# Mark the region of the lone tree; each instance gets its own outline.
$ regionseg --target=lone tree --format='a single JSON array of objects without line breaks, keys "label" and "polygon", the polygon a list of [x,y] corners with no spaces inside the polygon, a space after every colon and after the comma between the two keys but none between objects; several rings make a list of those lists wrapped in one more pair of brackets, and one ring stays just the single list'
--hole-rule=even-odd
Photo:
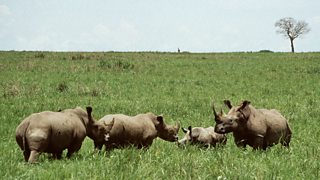
[{"label": "lone tree", "polygon": [[275,27],[277,27],[277,33],[284,35],[284,36],[290,40],[291,46],[291,51],[294,52],[294,46],[293,41],[297,38],[304,34],[308,33],[310,30],[307,23],[304,21],[297,21],[294,19],[290,17],[286,17],[288,18],[283,18],[279,20],[275,23]]}]

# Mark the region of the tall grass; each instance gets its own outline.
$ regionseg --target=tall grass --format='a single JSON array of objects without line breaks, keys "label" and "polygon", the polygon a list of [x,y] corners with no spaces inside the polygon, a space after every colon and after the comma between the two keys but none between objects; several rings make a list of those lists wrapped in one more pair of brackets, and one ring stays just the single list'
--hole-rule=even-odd
[{"label": "tall grass", "polygon": [[[320,146],[318,140],[320,136],[319,120],[320,108],[320,53],[212,53],[208,54],[194,53],[163,53],[143,52],[129,53],[107,52],[96,53],[48,52],[0,52],[0,123],[0,153],[0,173],[4,179],[100,179],[104,178],[129,179],[290,179],[319,179]],[[106,114],[117,113],[132,115],[151,111],[157,114],[163,114],[166,122],[171,124],[180,121],[183,126],[214,126],[210,105],[213,98],[218,108],[224,108],[221,103],[225,99],[229,99],[236,104],[245,99],[249,100],[256,108],[276,108],[288,119],[293,131],[293,136],[289,150],[277,145],[264,152],[238,149],[234,144],[232,135],[228,135],[228,142],[225,147],[214,149],[201,149],[191,146],[184,149],[178,148],[175,144],[157,139],[149,150],[138,150],[131,148],[98,153],[93,153],[93,142],[86,138],[80,151],[70,159],[52,160],[46,154],[40,155],[40,162],[36,165],[29,165],[24,162],[22,153],[15,141],[14,134],[16,126],[27,116],[35,112],[93,105],[93,115],[98,119]],[[180,132],[180,138],[184,133]]]}]

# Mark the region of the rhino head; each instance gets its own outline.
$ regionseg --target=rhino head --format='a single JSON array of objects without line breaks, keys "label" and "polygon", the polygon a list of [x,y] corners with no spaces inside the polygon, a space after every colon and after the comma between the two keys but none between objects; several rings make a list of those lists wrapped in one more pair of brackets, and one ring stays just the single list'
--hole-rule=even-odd
[{"label": "rhino head", "polygon": [[174,142],[178,140],[178,132],[180,128],[180,123],[178,122],[177,121],[176,125],[169,125],[165,123],[162,116],[157,116],[156,118],[158,122],[158,125],[157,123],[156,127],[158,134],[158,136],[162,139],[167,141]]},{"label": "rhino head", "polygon": [[228,100],[224,100],[224,104],[229,108],[229,112],[226,114],[222,111],[218,114],[215,110],[213,103],[212,104],[212,109],[213,111],[216,124],[215,127],[215,132],[223,134],[235,131],[239,128],[239,125],[246,122],[250,115],[250,110],[249,106],[250,102],[245,100],[238,106],[232,106],[231,102]]},{"label": "rhino head", "polygon": [[112,128],[114,123],[114,118],[110,123],[95,121],[94,118],[92,116],[92,107],[87,107],[86,110],[87,110],[88,118],[87,135],[90,138],[94,141],[94,144],[95,148],[101,148],[105,141],[109,138],[109,134]]},{"label": "rhino head", "polygon": [[182,130],[185,134],[185,135],[182,139],[178,141],[178,145],[185,145],[189,142],[192,142],[193,138],[192,137],[192,127],[190,126],[189,125],[188,129],[184,128],[181,128]]}]

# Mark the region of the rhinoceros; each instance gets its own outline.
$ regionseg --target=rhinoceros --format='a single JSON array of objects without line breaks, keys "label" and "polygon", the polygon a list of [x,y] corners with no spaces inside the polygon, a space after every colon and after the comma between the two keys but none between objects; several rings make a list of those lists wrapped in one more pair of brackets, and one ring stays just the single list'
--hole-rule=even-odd
[{"label": "rhinoceros", "polygon": [[226,115],[222,111],[218,115],[212,103],[212,108],[215,118],[216,125],[215,126],[215,131],[222,134],[232,132],[234,137],[235,142],[238,147],[246,147],[247,144],[255,149],[262,149],[264,150],[268,147],[270,147],[280,142],[284,147],[289,147],[290,140],[292,135],[292,132],[288,124],[288,120],[281,115],[280,112],[274,109],[269,110],[267,109],[257,109],[250,105],[250,101],[245,100],[238,106],[233,106],[229,100],[225,100],[224,103],[230,110]]},{"label": "rhinoceros", "polygon": [[180,126],[178,122],[174,125],[169,125],[164,122],[163,116],[157,116],[152,113],[148,113],[144,114],[139,114],[135,116],[129,116],[122,114],[117,114],[107,115],[100,119],[98,122],[102,124],[109,124],[112,120],[114,123],[109,135],[105,140],[105,143],[95,144],[95,149],[101,149],[104,144],[108,150],[115,148],[130,146],[134,146],[138,148],[148,148],[152,144],[154,139],[158,137],[162,139],[167,141],[174,142],[178,140],[178,136],[177,136]]},{"label": "rhinoceros", "polygon": [[108,134],[112,126],[112,121],[108,124],[101,125],[94,121],[91,115],[92,109],[91,107],[87,107],[87,112],[78,107],[73,109],[67,109],[59,112],[47,111],[32,114],[22,121],[16,129],[16,141],[23,152],[25,161],[32,163],[36,162],[38,157],[41,152],[52,153],[54,158],[60,159],[64,149],[68,149],[67,157],[69,157],[80,149],[84,139],[87,135],[95,141],[103,141]]},{"label": "rhinoceros", "polygon": [[178,141],[178,145],[185,145],[189,143],[191,144],[200,145],[206,147],[214,147],[217,145],[225,145],[227,141],[225,134],[222,134],[216,133],[214,127],[206,127],[208,128],[201,127],[197,127],[191,128],[193,127],[189,126],[188,129],[182,128],[182,129],[185,134],[185,135],[182,139]]}]

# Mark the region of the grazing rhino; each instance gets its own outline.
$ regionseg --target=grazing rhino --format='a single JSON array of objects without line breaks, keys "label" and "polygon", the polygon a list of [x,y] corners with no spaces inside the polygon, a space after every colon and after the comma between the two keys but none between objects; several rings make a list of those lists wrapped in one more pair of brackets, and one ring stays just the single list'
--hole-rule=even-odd
[{"label": "grazing rhino", "polygon": [[21,122],[19,126],[16,129],[16,140],[19,146],[23,151],[25,161],[32,163],[36,162],[38,157],[41,152],[52,153],[54,158],[60,159],[64,149],[68,149],[67,157],[69,157],[75,152],[79,150],[86,135],[95,141],[103,141],[110,130],[112,126],[112,121],[107,125],[102,126],[93,120],[91,115],[92,109],[91,107],[87,107],[87,112],[78,107],[74,109],[68,109],[58,112],[46,111],[32,114]]},{"label": "grazing rhino", "polygon": [[139,114],[135,116],[129,116],[121,114],[106,115],[101,120],[100,118],[99,123],[108,124],[112,121],[115,121],[109,135],[105,140],[105,143],[95,144],[95,149],[101,150],[102,146],[105,144],[106,150],[110,150],[114,148],[118,148],[130,146],[134,146],[138,148],[148,148],[152,144],[154,139],[158,137],[164,140],[172,142],[179,140],[177,135],[181,124],[177,123],[175,126],[166,124],[162,116],[157,116],[152,113],[147,113],[145,114]]},{"label": "grazing rhino", "polygon": [[205,147],[209,147],[211,146],[215,147],[218,143],[219,144],[225,145],[227,141],[225,134],[220,134],[215,132],[214,127],[209,127],[205,128],[201,127],[197,127],[191,128],[193,127],[189,126],[188,129],[182,128],[182,129],[185,134],[184,138],[178,141],[178,145],[185,145],[188,143],[200,145]]},{"label": "grazing rhino", "polygon": [[212,103],[212,107],[215,118],[216,125],[215,126],[215,131],[218,133],[226,133],[233,132],[235,142],[238,147],[246,147],[246,144],[254,148],[252,149],[261,149],[265,150],[266,148],[271,146],[280,142],[284,146],[289,147],[289,145],[292,133],[287,121],[277,110],[273,109],[269,110],[265,109],[257,109],[250,105],[250,102],[245,100],[238,106],[232,106],[230,100],[225,100],[224,103],[230,110],[229,110],[228,114],[224,114],[221,109],[221,114],[217,114]]}]

